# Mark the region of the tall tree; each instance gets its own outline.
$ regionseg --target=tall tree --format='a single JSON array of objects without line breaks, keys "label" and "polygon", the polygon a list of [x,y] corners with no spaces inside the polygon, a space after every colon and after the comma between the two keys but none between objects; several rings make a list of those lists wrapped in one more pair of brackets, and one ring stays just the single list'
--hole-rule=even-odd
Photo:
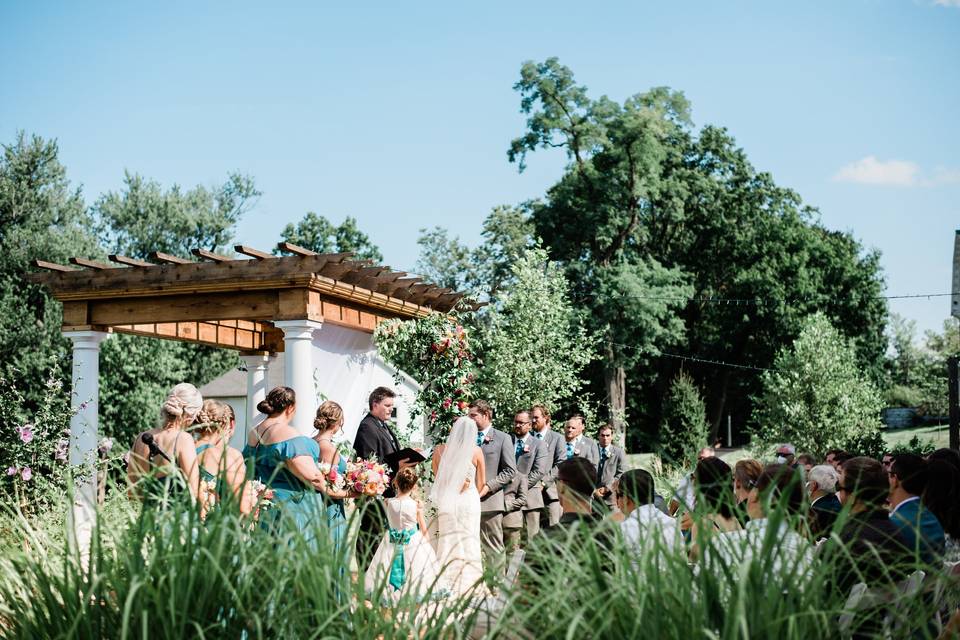
[{"label": "tall tree", "polygon": [[373,244],[368,235],[359,229],[356,219],[349,216],[339,225],[334,225],[325,217],[309,211],[303,219],[296,224],[287,224],[281,234],[282,240],[320,253],[354,252],[359,259],[367,259],[377,262],[383,262],[383,257],[377,246]]},{"label": "tall tree", "polygon": [[643,221],[657,214],[650,206],[660,189],[660,169],[669,139],[677,129],[689,123],[688,104],[682,94],[662,87],[630,97],[621,105],[605,97],[591,101],[584,86],[576,84],[572,72],[553,57],[542,63],[525,62],[515,89],[521,94],[521,110],[528,115],[526,133],[512,141],[507,157],[523,171],[527,155],[540,148],[564,148],[570,163],[560,181],[548,190],[546,201],[532,205],[536,233],[546,241],[551,257],[567,265],[575,298],[589,310],[589,316],[603,342],[604,385],[612,422],[619,431],[625,427],[627,372],[631,366],[649,362],[664,346],[677,343],[683,335],[683,326],[675,312],[693,292],[682,269],[664,264],[644,251],[652,228]]},{"label": "tall tree", "polygon": [[114,249],[116,253],[145,258],[152,250],[187,257],[195,247],[222,253],[226,252],[238,221],[261,194],[250,177],[235,173],[229,175],[226,182],[212,189],[200,185],[187,191],[175,184],[166,192],[158,182],[146,179],[135,173],[125,172],[123,192],[107,192],[97,200],[92,210],[99,220],[100,233],[103,244]]},{"label": "tall tree", "polygon": [[21,381],[28,404],[34,407],[43,398],[44,384],[51,364],[58,368],[62,378],[70,379],[69,342],[61,336],[61,308],[41,287],[29,283],[23,278],[34,258],[63,263],[73,256],[96,258],[102,256],[90,231],[92,225],[79,189],[71,186],[59,158],[57,142],[19,132],[13,144],[3,145],[0,160],[0,376]]}]

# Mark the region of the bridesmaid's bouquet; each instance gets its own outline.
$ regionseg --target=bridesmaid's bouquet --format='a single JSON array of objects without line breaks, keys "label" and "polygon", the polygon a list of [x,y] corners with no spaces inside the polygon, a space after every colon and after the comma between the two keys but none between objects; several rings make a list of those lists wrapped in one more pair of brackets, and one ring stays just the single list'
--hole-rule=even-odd
[{"label": "bridesmaid's bouquet", "polygon": [[338,473],[338,466],[325,462],[320,464],[320,469],[327,482],[336,490],[342,490],[345,484],[345,478],[343,474]]},{"label": "bridesmaid's bouquet", "polygon": [[262,511],[266,510],[273,506],[273,500],[275,496],[274,491],[262,482],[258,480],[251,480],[249,483],[249,490],[253,491],[254,501],[254,507],[253,516],[254,520],[258,520]]},{"label": "bridesmaid's bouquet", "polygon": [[345,485],[360,494],[372,497],[382,495],[386,489],[389,481],[389,468],[385,465],[374,461],[358,459],[354,462],[348,463],[345,475]]},{"label": "bridesmaid's bouquet", "polygon": [[219,494],[216,479],[212,479],[210,480],[201,480],[200,489],[202,496],[202,500],[206,506],[207,510],[209,510],[215,507],[219,499]]}]

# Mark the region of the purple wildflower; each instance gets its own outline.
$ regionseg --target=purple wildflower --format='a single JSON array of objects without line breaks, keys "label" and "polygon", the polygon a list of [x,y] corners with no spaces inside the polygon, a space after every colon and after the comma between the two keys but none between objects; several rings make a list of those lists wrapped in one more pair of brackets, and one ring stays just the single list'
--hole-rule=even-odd
[{"label": "purple wildflower", "polygon": [[112,438],[106,437],[101,439],[98,446],[98,450],[100,455],[104,456],[108,455],[112,448],[114,444]]},{"label": "purple wildflower", "polygon": [[18,471],[17,467],[13,466],[9,466],[6,473],[8,476],[12,476],[17,475]]},{"label": "purple wildflower", "polygon": [[30,443],[33,440],[34,436],[32,429],[34,425],[26,424],[22,426],[17,428],[18,434],[22,442],[26,444]]}]

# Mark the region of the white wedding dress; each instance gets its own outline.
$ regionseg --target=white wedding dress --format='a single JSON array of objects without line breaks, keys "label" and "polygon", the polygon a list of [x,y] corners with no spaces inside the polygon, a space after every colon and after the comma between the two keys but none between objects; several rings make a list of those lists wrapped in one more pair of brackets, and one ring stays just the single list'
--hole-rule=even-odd
[{"label": "white wedding dress", "polygon": [[[481,510],[479,493],[475,481],[477,470],[471,459],[475,448],[476,427],[472,420],[460,418],[455,425],[440,461],[432,496],[437,507],[437,557],[441,567],[441,575],[454,596],[469,596],[485,597],[487,593],[483,580],[480,535]],[[461,492],[465,480],[469,480],[469,487]]]}]

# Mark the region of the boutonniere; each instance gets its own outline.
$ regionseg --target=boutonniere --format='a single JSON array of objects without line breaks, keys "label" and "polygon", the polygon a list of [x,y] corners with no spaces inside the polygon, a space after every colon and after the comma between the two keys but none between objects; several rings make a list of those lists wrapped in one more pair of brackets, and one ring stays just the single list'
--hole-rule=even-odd
[{"label": "boutonniere", "polygon": [[530,451],[530,446],[525,444],[522,451],[524,452],[522,453],[529,453]]},{"label": "boutonniere", "polygon": [[574,455],[580,456],[580,450],[579,448],[575,448],[574,451]]},{"label": "boutonniere", "polygon": [[492,438],[489,434],[485,436],[483,440],[484,443],[488,443],[492,442]]}]

